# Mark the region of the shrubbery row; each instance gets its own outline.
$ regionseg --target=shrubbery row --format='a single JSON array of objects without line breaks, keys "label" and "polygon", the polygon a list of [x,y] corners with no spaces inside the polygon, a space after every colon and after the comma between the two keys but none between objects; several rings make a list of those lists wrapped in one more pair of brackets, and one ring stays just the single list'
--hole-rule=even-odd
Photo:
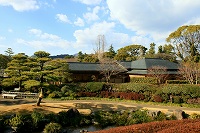
[{"label": "shrubbery row", "polygon": [[156,85],[145,83],[130,83],[112,84],[108,84],[100,82],[89,82],[87,83],[80,83],[76,84],[74,83],[63,86],[62,86],[60,90],[59,88],[55,90],[49,89],[46,94],[48,97],[52,98],[71,97],[72,99],[80,97],[91,97],[112,98],[117,98],[131,100],[143,100],[146,102],[150,101],[159,102],[163,102],[180,103],[199,104],[200,102],[200,86],[196,85],[182,84],[172,84]]}]

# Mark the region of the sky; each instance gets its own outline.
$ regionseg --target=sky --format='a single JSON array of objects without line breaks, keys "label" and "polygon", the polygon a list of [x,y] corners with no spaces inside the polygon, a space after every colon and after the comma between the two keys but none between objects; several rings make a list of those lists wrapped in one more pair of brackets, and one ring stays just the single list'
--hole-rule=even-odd
[{"label": "sky", "polygon": [[24,53],[30,56],[34,54],[37,51],[44,51],[48,52],[52,55],[68,54],[72,55],[77,53],[80,51],[87,54],[94,53],[96,47],[98,35],[104,35],[106,44],[105,50],[109,49],[111,43],[115,50],[133,44],[142,45],[149,48],[150,43],[155,43],[157,47],[166,44],[165,40],[171,32],[175,31],[179,26],[186,25],[200,24],[200,0],[0,0],[0,54],[5,54],[6,49],[11,48],[15,54],[20,53]]}]

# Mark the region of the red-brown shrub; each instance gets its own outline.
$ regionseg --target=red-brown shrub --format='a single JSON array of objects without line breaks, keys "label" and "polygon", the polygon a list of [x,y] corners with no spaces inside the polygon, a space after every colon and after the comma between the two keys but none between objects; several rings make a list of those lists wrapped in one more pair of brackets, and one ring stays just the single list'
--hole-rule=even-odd
[{"label": "red-brown shrub", "polygon": [[200,104],[200,98],[195,98],[191,99],[188,99],[187,102],[189,104]]},{"label": "red-brown shrub", "polygon": [[109,98],[110,97],[112,93],[107,91],[101,91],[100,95],[98,96],[105,98]]},{"label": "red-brown shrub", "polygon": [[93,92],[78,92],[77,96],[78,95],[80,97],[96,97],[97,95],[97,93]]},{"label": "red-brown shrub", "polygon": [[163,101],[162,97],[158,95],[154,95],[153,97],[153,101],[156,102],[162,102]]},{"label": "red-brown shrub", "polygon": [[[154,132],[161,133],[175,133],[173,132],[180,133],[199,133],[200,129],[200,119],[196,119],[194,120],[190,119],[187,119],[183,120],[171,120],[158,122],[154,122],[139,124],[134,124],[134,125],[118,127],[105,130],[98,131],[92,132],[95,133],[156,133]],[[188,129],[185,129],[186,128]]]}]

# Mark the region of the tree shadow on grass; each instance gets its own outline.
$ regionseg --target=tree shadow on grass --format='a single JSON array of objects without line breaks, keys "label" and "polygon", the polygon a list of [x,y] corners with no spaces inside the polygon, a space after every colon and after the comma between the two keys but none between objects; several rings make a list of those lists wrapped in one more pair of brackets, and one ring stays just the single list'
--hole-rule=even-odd
[{"label": "tree shadow on grass", "polygon": [[135,110],[140,109],[143,107],[135,106],[126,106],[115,104],[101,104],[97,103],[99,104],[91,103],[75,103],[75,107],[78,109],[89,109],[93,111],[113,111],[128,110]]},{"label": "tree shadow on grass", "polygon": [[1,98],[0,101],[0,105],[12,105],[23,104],[36,103],[37,99],[5,99]]}]

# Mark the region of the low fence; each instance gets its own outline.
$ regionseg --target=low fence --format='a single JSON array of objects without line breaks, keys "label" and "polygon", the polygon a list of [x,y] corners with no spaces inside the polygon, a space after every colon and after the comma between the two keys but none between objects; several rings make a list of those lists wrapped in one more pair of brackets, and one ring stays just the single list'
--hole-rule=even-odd
[{"label": "low fence", "polygon": [[2,91],[2,95],[5,99],[5,96],[10,96],[15,98],[12,99],[17,98],[38,98],[38,93],[23,92],[12,92],[8,91],[10,92],[6,91]]}]

